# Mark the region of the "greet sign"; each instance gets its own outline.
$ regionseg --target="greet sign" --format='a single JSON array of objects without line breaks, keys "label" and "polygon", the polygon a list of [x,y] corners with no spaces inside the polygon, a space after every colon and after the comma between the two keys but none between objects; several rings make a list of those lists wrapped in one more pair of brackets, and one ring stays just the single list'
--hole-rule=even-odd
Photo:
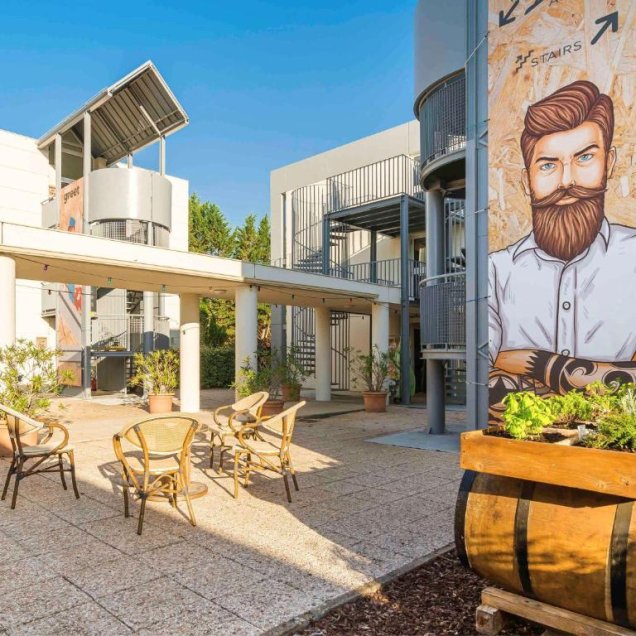
[{"label": "greet sign", "polygon": [[489,330],[491,418],[498,418],[501,399],[511,390],[530,389],[542,394],[563,393],[595,381],[636,381],[636,59],[636,3],[629,0],[489,0]]}]

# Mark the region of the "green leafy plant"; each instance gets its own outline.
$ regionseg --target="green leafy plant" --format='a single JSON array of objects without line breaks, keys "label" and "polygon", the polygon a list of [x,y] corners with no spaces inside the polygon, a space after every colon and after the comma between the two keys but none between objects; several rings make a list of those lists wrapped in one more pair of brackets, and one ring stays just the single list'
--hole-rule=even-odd
[{"label": "green leafy plant", "polygon": [[609,449],[624,450],[633,452],[636,451],[636,413],[632,412],[617,412],[610,414],[599,420],[597,430],[586,437],[584,441],[587,446],[604,449]]},{"label": "green leafy plant", "polygon": [[258,391],[267,391],[272,399],[276,399],[280,396],[284,375],[284,366],[279,352],[274,349],[258,351],[256,369],[249,357],[245,360],[232,387],[236,390],[240,397],[246,397]]},{"label": "green leafy plant", "polygon": [[282,358],[281,380],[282,384],[292,386],[297,386],[301,385],[309,375],[304,366],[300,353],[300,350],[297,346],[293,345],[288,347],[285,354]]},{"label": "green leafy plant", "polygon": [[179,355],[175,350],[167,349],[165,350],[155,350],[148,354],[136,353],[133,360],[135,372],[130,381],[132,385],[144,386],[149,393],[154,395],[173,394],[178,385],[179,361]]},{"label": "green leafy plant", "polygon": [[62,351],[38,347],[31,341],[21,338],[14,344],[0,348],[0,403],[28,416],[36,417],[46,411],[51,406],[51,398],[60,394],[65,386],[75,379],[71,370],[59,371],[57,365],[57,360]]},{"label": "green leafy plant", "polygon": [[555,396],[547,399],[556,424],[571,425],[577,422],[589,421],[593,417],[594,405],[592,401],[582,391],[571,391],[562,396]]},{"label": "green leafy plant", "polygon": [[217,347],[202,346],[200,351],[201,373],[201,384],[202,388],[226,388],[231,386],[234,381],[234,377],[235,369],[234,365],[235,351],[233,345],[225,345]]},{"label": "green leafy plant", "polygon": [[544,399],[532,392],[527,391],[508,394],[503,401],[506,408],[503,415],[505,433],[516,439],[526,439],[540,434],[544,427],[554,422],[555,414],[549,400]]},{"label": "green leafy plant", "polygon": [[382,392],[387,390],[385,384],[387,379],[398,380],[397,374],[399,367],[396,363],[390,352],[386,352],[380,351],[376,344],[367,355],[357,351],[353,363],[353,369],[354,377],[365,385],[368,392]]}]

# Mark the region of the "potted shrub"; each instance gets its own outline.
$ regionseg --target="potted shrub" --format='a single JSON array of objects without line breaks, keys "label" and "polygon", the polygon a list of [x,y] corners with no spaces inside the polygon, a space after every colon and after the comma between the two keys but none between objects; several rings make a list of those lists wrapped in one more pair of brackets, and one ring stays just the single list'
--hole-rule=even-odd
[{"label": "potted shrub", "polygon": [[[47,412],[51,404],[51,398],[60,394],[65,386],[73,380],[71,370],[59,371],[56,362],[62,351],[39,347],[29,340],[21,339],[14,344],[0,348],[0,403],[28,416],[34,418],[40,417]],[[0,421],[0,455],[12,455],[12,448],[6,425]],[[23,443],[30,445],[37,444],[37,431],[23,436]]]},{"label": "potted shrub", "polygon": [[382,352],[375,344],[367,355],[357,351],[353,364],[354,376],[366,386],[363,396],[365,411],[374,413],[385,412],[388,392],[387,387],[388,380],[396,380],[397,369],[389,352]]},{"label": "potted shrub", "polygon": [[636,538],[636,387],[632,384],[612,384],[592,383],[584,389],[559,396],[542,397],[530,392],[512,393],[505,397],[502,424],[462,434],[460,464],[465,470],[457,501],[455,519],[455,534],[458,553],[467,565],[509,591],[605,621],[636,627],[628,564]]},{"label": "potted shrub", "polygon": [[308,375],[301,360],[298,347],[294,346],[289,346],[282,362],[282,367],[281,371],[282,377],[281,393],[284,402],[293,401],[299,401],[302,384]]},{"label": "potted shrub", "polygon": [[284,408],[284,401],[281,394],[281,390],[283,378],[283,367],[280,356],[276,350],[266,350],[258,352],[256,370],[248,357],[245,361],[233,386],[239,397],[246,397],[256,392],[263,391],[268,392],[270,397],[263,407],[262,416],[270,416],[281,412]]},{"label": "potted shrub", "polygon": [[143,386],[148,395],[148,407],[151,414],[172,412],[172,400],[178,385],[179,357],[175,350],[168,349],[153,351],[147,354],[139,353],[134,354],[134,364],[135,372],[130,384]]}]

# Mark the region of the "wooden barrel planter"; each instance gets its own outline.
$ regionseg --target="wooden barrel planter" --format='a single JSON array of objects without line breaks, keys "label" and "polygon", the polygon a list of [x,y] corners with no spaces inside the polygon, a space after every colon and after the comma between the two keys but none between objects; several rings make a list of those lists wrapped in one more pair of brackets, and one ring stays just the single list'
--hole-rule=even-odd
[{"label": "wooden barrel planter", "polygon": [[455,521],[455,537],[458,553],[465,564],[484,577],[510,591],[582,614],[628,627],[636,628],[636,518],[633,500],[613,495],[467,470],[464,475],[458,497]]}]

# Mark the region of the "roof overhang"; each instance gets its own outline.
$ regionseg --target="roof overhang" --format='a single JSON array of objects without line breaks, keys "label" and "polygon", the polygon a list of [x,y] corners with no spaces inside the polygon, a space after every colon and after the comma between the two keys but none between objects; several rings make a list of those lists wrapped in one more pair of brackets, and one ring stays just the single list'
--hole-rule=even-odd
[{"label": "roof overhang", "polygon": [[109,165],[187,125],[189,121],[188,116],[152,62],[148,61],[114,84],[103,90],[39,139],[38,148],[45,148],[54,141],[56,135],[72,131],[83,141],[83,119],[86,112],[91,113],[91,145],[92,157],[104,157]]}]

